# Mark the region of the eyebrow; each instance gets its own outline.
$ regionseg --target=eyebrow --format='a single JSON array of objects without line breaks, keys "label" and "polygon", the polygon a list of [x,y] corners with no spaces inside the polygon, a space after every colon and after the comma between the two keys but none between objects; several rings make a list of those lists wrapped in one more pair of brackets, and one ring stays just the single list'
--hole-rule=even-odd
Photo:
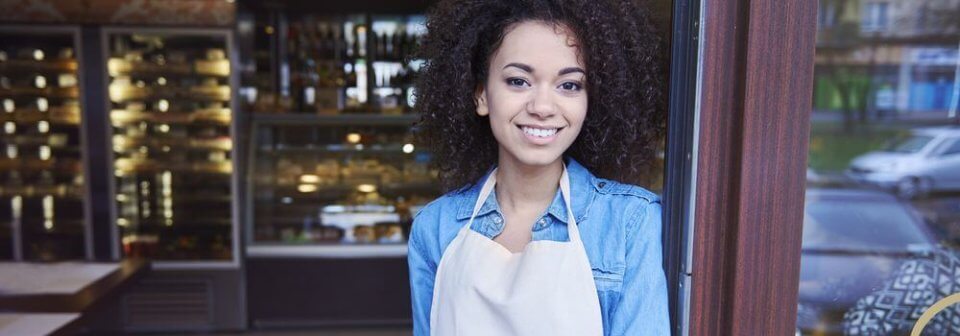
[{"label": "eyebrow", "polygon": [[581,68],[577,67],[566,67],[568,68],[561,69],[558,73],[558,75],[562,76],[568,74],[578,72],[585,74],[585,70]]},{"label": "eyebrow", "polygon": [[[530,66],[525,64],[519,63],[510,63],[504,66],[504,70],[508,67],[515,67],[526,72],[530,73],[534,73],[534,69]],[[568,74],[577,72],[585,74],[585,70],[579,67],[568,67],[562,69],[558,71],[558,75],[562,76]]]}]

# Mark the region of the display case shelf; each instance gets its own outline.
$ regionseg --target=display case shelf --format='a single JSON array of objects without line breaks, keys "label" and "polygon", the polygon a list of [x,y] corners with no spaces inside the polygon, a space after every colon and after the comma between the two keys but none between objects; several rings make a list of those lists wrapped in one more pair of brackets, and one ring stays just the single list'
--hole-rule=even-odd
[{"label": "display case shelf", "polygon": [[297,155],[362,155],[385,156],[408,156],[428,153],[427,151],[417,150],[407,151],[403,149],[403,144],[390,145],[390,146],[366,148],[362,147],[344,148],[332,146],[322,147],[294,147],[272,148],[260,148],[257,150],[266,155],[280,156]]},{"label": "display case shelf", "polygon": [[234,76],[231,56],[232,31],[217,29],[110,28],[104,30],[103,40],[108,48],[103,62],[107,70],[107,101],[112,135],[110,139],[113,165],[116,227],[124,256],[151,258],[159,268],[239,267],[236,191],[234,131]]},{"label": "display case shelf", "polygon": [[300,114],[286,113],[254,113],[253,120],[257,123],[263,125],[306,125],[329,126],[411,126],[419,119],[419,115],[410,114],[394,115],[385,115],[371,112],[369,113],[346,114],[334,115],[325,115],[304,113]]}]

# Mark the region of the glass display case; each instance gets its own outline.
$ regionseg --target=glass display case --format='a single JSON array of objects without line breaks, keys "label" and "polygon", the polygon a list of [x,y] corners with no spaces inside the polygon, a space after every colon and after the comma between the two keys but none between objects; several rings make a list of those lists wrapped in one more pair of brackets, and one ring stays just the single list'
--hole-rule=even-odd
[{"label": "glass display case", "polygon": [[406,254],[406,239],[413,215],[420,206],[440,195],[436,174],[428,169],[429,153],[415,148],[410,130],[417,117],[413,112],[413,78],[424,62],[415,58],[414,51],[424,32],[423,15],[306,15],[257,17],[240,32],[254,42],[246,46],[241,87],[243,99],[253,116],[248,172],[249,199],[248,256],[397,256]]},{"label": "glass display case", "polygon": [[255,118],[249,170],[252,219],[248,254],[255,255],[272,251],[284,251],[277,246],[314,246],[313,251],[320,251],[325,247],[349,247],[345,249],[327,251],[332,253],[388,255],[405,253],[406,241],[413,215],[423,205],[439,195],[436,173],[427,167],[430,154],[414,147],[409,126],[417,119],[414,115],[387,116],[368,114],[314,117],[272,115]]},{"label": "glass display case", "polygon": [[87,213],[84,200],[86,195],[82,144],[80,83],[78,67],[78,30],[70,28],[36,27],[5,27],[0,30],[0,122],[2,129],[0,133],[0,195],[0,260],[19,260],[42,261],[90,258],[90,252]]},{"label": "glass display case", "polygon": [[116,225],[124,256],[172,262],[237,262],[236,239],[235,193],[233,128],[234,123],[231,60],[232,34],[227,30],[109,29],[104,32],[108,83],[109,117],[113,132],[112,141]]}]

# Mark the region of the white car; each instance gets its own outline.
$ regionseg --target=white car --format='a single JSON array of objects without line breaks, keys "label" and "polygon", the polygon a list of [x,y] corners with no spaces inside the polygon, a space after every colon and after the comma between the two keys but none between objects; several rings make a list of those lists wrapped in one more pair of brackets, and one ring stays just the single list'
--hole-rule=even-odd
[{"label": "white car", "polygon": [[848,176],[856,181],[874,185],[893,191],[899,196],[907,199],[919,197],[935,191],[960,190],[960,127],[950,126],[948,127],[934,127],[914,129],[909,136],[893,141],[884,150],[870,152],[854,158],[846,172]]}]

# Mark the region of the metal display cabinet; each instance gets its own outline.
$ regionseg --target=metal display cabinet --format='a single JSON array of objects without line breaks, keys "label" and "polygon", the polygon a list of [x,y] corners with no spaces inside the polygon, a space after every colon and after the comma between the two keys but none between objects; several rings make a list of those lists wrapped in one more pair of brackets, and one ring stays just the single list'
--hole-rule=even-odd
[{"label": "metal display cabinet", "polygon": [[106,112],[102,121],[109,137],[103,141],[107,155],[108,195],[113,198],[104,203],[110,210],[113,258],[144,258],[150,260],[154,271],[124,294],[111,309],[122,318],[118,321],[104,321],[104,330],[126,332],[241,330],[246,328],[246,309],[241,252],[239,205],[243,198],[238,182],[242,172],[237,144],[242,143],[236,105],[236,56],[233,30],[217,28],[171,28],[105,27],[99,32],[102,49],[103,102]]},{"label": "metal display cabinet", "polygon": [[423,205],[439,195],[436,173],[427,168],[430,153],[414,148],[410,128],[417,115],[370,114],[310,115],[257,114],[253,119],[252,138],[249,153],[247,219],[246,264],[251,324],[257,327],[286,327],[346,324],[409,324],[409,288],[406,262],[407,238],[414,213]]}]

